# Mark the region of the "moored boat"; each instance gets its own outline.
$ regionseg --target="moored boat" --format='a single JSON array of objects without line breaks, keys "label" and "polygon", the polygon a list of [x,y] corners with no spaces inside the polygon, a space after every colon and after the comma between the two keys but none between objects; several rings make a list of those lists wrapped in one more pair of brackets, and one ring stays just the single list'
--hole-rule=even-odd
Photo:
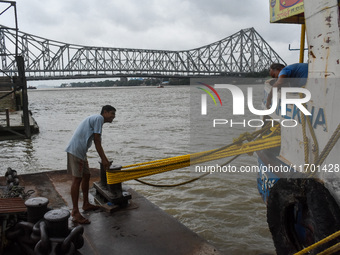
[{"label": "moored boat", "polygon": [[[287,119],[295,121],[296,125],[287,127],[281,125],[281,146],[276,148],[257,152],[259,165],[261,170],[258,177],[258,189],[267,206],[267,220],[273,239],[278,254],[291,254],[299,251],[340,230],[340,184],[340,163],[339,159],[340,145],[338,141],[340,134],[340,118],[339,114],[340,106],[340,88],[338,83],[340,75],[340,44],[339,1],[333,0],[325,1],[321,0],[295,1],[289,6],[285,6],[279,1],[271,0],[271,22],[300,23],[306,29],[308,48],[308,78],[305,88],[311,93],[311,99],[303,106],[309,111],[310,115],[305,115],[298,109],[297,105],[288,105],[284,116],[280,107],[269,117],[279,122]],[[338,238],[334,238],[331,242],[317,246],[312,252],[316,253],[340,241]],[[271,90],[270,85],[266,85],[265,91]],[[299,99],[300,95],[295,95],[295,99]],[[306,32],[302,28],[302,36]],[[301,51],[303,51],[304,43],[302,43]]]}]

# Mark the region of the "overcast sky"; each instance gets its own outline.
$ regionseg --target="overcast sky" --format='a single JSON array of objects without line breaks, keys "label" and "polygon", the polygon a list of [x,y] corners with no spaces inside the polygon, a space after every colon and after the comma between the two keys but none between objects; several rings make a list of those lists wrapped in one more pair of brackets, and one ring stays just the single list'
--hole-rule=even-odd
[{"label": "overcast sky", "polygon": [[[19,30],[46,38],[68,43],[81,45],[168,50],[187,50],[206,45],[229,36],[245,28],[253,27],[288,64],[299,61],[298,51],[289,51],[288,46],[299,48],[300,32],[300,25],[292,24],[269,24],[269,0],[150,0],[39,0],[17,0],[17,6]],[[3,15],[0,23],[9,22],[10,17]]]}]

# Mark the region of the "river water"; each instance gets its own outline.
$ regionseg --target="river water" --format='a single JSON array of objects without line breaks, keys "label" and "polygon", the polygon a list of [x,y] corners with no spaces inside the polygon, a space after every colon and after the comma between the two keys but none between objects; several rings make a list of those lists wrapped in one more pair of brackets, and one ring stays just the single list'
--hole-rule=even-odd
[{"label": "river water", "polygon": [[[104,150],[109,158],[116,164],[125,165],[182,155],[190,153],[190,86],[170,86],[161,89],[153,87],[125,87],[74,89],[40,89],[28,91],[29,107],[41,131],[30,140],[0,141],[0,174],[3,176],[8,166],[22,173],[28,173],[66,169],[66,157],[65,148],[79,122],[90,114],[100,113],[101,106],[111,103],[117,110],[114,122],[104,124],[102,137]],[[224,173],[222,174],[211,174],[193,183],[174,188],[158,188],[144,185],[134,181],[127,181],[128,185],[140,193],[226,254],[250,254],[275,253],[271,236],[266,223],[266,208],[257,191],[256,184],[256,173]],[[160,184],[171,184],[185,181],[196,175],[193,167],[186,168],[144,178],[144,180]],[[222,144],[226,144],[245,130],[235,128],[226,130],[227,134],[219,139]],[[240,157],[232,164],[237,167],[244,165],[256,165],[256,157],[247,155]],[[90,167],[99,167],[97,154],[93,145],[88,153]],[[261,98],[262,86],[253,86],[257,95]]]}]

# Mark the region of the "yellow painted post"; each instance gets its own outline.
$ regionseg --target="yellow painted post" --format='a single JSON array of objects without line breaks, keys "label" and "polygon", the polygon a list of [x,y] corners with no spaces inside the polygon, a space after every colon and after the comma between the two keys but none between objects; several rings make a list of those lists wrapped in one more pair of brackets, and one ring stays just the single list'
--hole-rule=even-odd
[{"label": "yellow painted post", "polygon": [[303,63],[304,61],[304,53],[305,37],[305,24],[302,24],[301,27],[301,32],[300,47],[300,52],[299,63]]}]

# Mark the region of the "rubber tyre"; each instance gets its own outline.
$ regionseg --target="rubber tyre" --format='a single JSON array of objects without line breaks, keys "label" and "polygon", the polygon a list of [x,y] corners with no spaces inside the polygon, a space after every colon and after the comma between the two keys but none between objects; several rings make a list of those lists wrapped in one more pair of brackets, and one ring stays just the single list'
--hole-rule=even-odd
[{"label": "rubber tyre", "polygon": [[[321,182],[315,179],[300,179],[279,179],[270,191],[267,207],[267,222],[272,235],[277,254],[281,255],[293,254],[310,245],[326,237],[340,229],[340,210],[334,198]],[[296,205],[300,205],[304,221],[308,226],[306,229],[306,234],[308,231],[308,241],[302,244],[294,230],[294,209]],[[334,244],[340,241],[339,238],[319,248],[313,250],[311,254],[315,254]]]}]

